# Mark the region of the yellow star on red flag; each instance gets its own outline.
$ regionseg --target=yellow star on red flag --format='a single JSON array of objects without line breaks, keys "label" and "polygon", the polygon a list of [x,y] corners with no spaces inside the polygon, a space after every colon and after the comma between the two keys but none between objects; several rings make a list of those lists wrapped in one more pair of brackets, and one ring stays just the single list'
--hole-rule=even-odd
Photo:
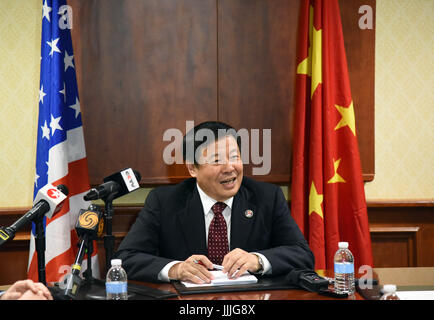
[{"label": "yellow star on red flag", "polygon": [[336,130],[343,127],[348,126],[352,132],[354,136],[356,136],[355,119],[353,104],[352,100],[350,104],[348,107],[338,106],[340,105],[335,105],[336,108],[341,115],[342,117],[338,124],[336,125],[335,130]]},{"label": "yellow star on red flag", "polygon": [[322,82],[322,34],[321,29],[317,30],[313,24],[313,14],[314,10],[312,6],[310,6],[309,17],[309,42],[308,55],[297,67],[297,74],[303,74],[311,76],[311,97],[320,83]]},{"label": "yellow star on red flag", "polygon": [[323,199],[323,195],[318,193],[313,181],[312,182],[309,195],[309,215],[310,215],[314,212],[318,214],[322,219],[323,217],[323,213],[321,205],[322,205]]},{"label": "yellow star on red flag", "polygon": [[339,160],[334,161],[334,174],[332,178],[327,181],[327,183],[336,183],[340,182],[344,183],[346,182],[337,172],[339,165],[341,161],[341,159],[337,159]]}]

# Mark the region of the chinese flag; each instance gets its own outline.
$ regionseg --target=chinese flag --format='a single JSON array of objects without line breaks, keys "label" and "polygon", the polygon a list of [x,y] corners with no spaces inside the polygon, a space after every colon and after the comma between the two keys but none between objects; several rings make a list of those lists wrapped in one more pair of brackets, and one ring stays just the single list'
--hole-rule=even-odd
[{"label": "chinese flag", "polygon": [[362,265],[372,265],[371,244],[358,146],[353,103],[350,87],[338,1],[334,0],[303,0],[301,7],[297,56],[296,95],[292,180],[292,214],[307,240],[315,256],[315,269],[333,269],[333,258],[338,246],[339,241],[349,242],[349,249],[354,254],[356,270]]}]

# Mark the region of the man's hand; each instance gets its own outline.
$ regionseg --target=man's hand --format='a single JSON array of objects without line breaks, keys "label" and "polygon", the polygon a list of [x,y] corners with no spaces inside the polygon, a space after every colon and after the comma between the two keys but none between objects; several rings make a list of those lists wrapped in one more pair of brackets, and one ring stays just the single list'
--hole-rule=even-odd
[{"label": "man's hand", "polygon": [[[223,272],[228,274],[228,277],[236,279],[247,271],[253,272],[257,272],[261,267],[259,260],[257,255],[250,253],[238,248],[236,248],[225,255],[222,265],[223,265]],[[240,270],[237,272],[235,271]]]},{"label": "man's hand", "polygon": [[212,270],[213,266],[210,260],[206,256],[202,255],[193,255],[183,262],[178,263],[172,266],[169,270],[168,274],[170,279],[174,279],[184,281],[190,281],[197,284],[209,283],[213,278],[212,274],[210,273],[208,269]]},{"label": "man's hand", "polygon": [[50,291],[46,287],[46,286],[41,283],[35,283],[31,280],[22,280],[14,283],[1,297],[1,299],[6,300],[53,300]]}]

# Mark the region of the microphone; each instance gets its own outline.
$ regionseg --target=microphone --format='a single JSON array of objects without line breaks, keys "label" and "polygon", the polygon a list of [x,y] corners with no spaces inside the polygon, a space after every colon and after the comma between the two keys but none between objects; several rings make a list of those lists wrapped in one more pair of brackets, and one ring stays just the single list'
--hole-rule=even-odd
[{"label": "microphone", "polygon": [[80,210],[79,215],[77,219],[76,226],[75,226],[77,234],[80,238],[87,238],[90,240],[95,240],[102,234],[103,230],[103,225],[104,221],[102,218],[102,213],[99,206],[91,204],[87,210],[83,209]]},{"label": "microphone", "polygon": [[46,211],[45,215],[51,219],[54,214],[60,211],[63,205],[63,201],[68,197],[69,191],[65,185],[61,184],[55,187],[51,184],[47,184],[47,185],[40,189],[37,194],[33,203],[37,205],[40,202],[47,203],[49,206],[49,210]]},{"label": "microphone", "polygon": [[108,196],[113,196],[113,199],[120,197],[135,190],[139,188],[139,181],[141,180],[141,176],[139,172],[130,168],[127,168],[119,172],[113,174],[103,179],[104,183],[103,183],[95,188],[92,188],[83,198],[85,201],[101,199],[105,200]]},{"label": "microphone", "polygon": [[33,207],[26,213],[9,227],[4,228],[0,228],[0,245],[9,240],[14,238],[16,232],[24,226],[39,217],[45,215],[50,218],[62,208],[63,203],[67,197],[68,193],[67,187],[63,185],[59,185],[56,187],[51,184],[48,184],[39,190],[35,198]]},{"label": "microphone", "polygon": [[81,270],[81,266],[86,252],[88,253],[88,259],[91,259],[88,252],[89,248],[88,247],[90,242],[97,239],[100,233],[102,233],[103,225],[102,213],[98,205],[91,204],[87,210],[81,208],[76,224],[76,232],[80,238],[78,246],[79,250],[77,254],[76,259],[72,267],[71,273],[66,276],[63,282],[64,295],[75,300],[77,297],[78,291],[82,283],[82,279],[79,275]]}]

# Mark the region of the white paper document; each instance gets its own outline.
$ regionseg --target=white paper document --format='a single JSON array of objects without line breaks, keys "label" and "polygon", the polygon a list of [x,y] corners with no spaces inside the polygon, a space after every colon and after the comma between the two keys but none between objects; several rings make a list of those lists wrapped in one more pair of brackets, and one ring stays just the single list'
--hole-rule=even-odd
[{"label": "white paper document", "polygon": [[235,279],[231,279],[226,276],[228,275],[224,273],[220,270],[215,271],[210,271],[214,278],[211,282],[212,283],[196,284],[186,281],[182,281],[183,285],[188,288],[193,287],[215,286],[226,285],[233,285],[246,284],[257,283],[258,279],[253,275],[247,272]]},{"label": "white paper document", "polygon": [[434,300],[434,291],[397,291],[396,293],[398,297],[402,300]]}]

